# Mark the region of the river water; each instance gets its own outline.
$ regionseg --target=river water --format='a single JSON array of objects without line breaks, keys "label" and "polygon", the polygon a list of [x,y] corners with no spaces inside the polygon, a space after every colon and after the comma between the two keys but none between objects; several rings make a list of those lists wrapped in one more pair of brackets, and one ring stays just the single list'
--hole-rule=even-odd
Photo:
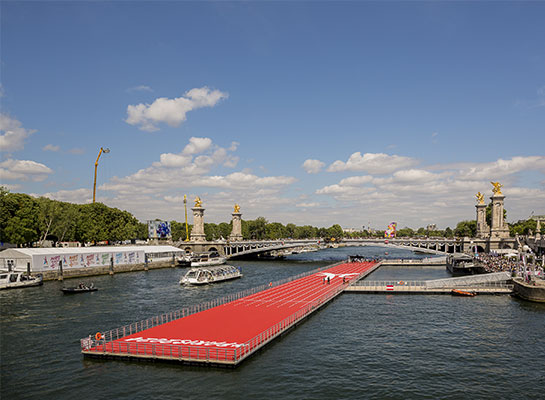
[{"label": "river water", "polygon": [[[61,293],[62,282],[46,282],[42,287],[1,291],[0,398],[5,399],[148,399],[152,398],[169,399],[242,399],[278,398],[285,399],[493,399],[543,399],[545,384],[545,305],[521,301],[509,296],[452,297],[447,295],[378,295],[345,293],[313,315],[295,329],[245,361],[237,369],[212,369],[161,363],[84,359],[80,353],[79,339],[99,331],[104,331],[160,314],[288,277],[345,259],[350,253],[373,257],[384,256],[384,249],[373,247],[332,249],[296,255],[282,261],[242,261],[231,263],[242,267],[244,278],[205,287],[182,287],[177,282],[185,270],[176,268],[85,278],[85,282],[94,282],[99,292],[68,296]],[[421,280],[449,277],[444,267],[381,267],[367,278],[373,280]],[[391,250],[388,257],[420,257],[407,250]],[[64,285],[74,287],[78,280],[65,280]]]}]

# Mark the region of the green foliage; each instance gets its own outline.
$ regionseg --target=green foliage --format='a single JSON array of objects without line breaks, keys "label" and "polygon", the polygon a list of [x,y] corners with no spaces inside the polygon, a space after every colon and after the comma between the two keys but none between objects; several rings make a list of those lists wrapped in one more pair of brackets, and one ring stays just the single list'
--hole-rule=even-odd
[{"label": "green foliage", "polygon": [[0,219],[0,241],[21,245],[25,245],[50,238],[56,241],[78,241],[82,242],[105,241],[119,241],[133,239],[143,239],[147,237],[147,227],[128,212],[106,206],[101,203],[81,205],[57,201],[42,197],[35,198],[25,194],[11,193],[3,189],[0,192],[0,207],[2,211]]},{"label": "green foliage", "polygon": [[412,229],[408,227],[403,227],[405,228],[400,229],[396,232],[396,236],[399,237],[412,237],[415,235],[415,231]]},{"label": "green foliage", "polygon": [[454,234],[459,237],[475,237],[477,224],[475,220],[469,220],[467,221],[462,221],[458,223],[454,231]]},{"label": "green foliage", "polygon": [[2,210],[0,220],[0,241],[21,245],[25,245],[38,240],[39,236],[39,204],[34,198],[25,194],[16,193],[12,194],[3,188],[0,194],[0,209]]},{"label": "green foliage", "polygon": [[[537,221],[533,219],[528,219],[526,220],[520,220],[513,224],[509,224],[510,236],[520,235],[529,235],[530,233],[535,234],[537,226]],[[541,222],[541,228],[540,233],[545,235],[545,223]]]},{"label": "green foliage", "polygon": [[[173,220],[172,222],[171,220],[171,226],[172,240],[175,242],[186,239],[186,231],[185,222],[181,223],[178,222]],[[191,233],[192,225],[188,224],[188,228],[189,236]]]},{"label": "green foliage", "polygon": [[339,239],[343,237],[344,235],[344,233],[341,226],[339,224],[335,224],[328,228],[328,236],[332,238]]}]

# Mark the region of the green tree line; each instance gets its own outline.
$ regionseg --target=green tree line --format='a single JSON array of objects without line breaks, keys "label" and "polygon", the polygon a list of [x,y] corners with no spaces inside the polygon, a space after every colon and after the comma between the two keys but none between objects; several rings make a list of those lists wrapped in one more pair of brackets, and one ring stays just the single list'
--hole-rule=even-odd
[{"label": "green tree line", "polygon": [[53,200],[44,197],[36,198],[22,193],[10,193],[4,188],[0,188],[0,241],[20,245],[29,245],[33,243],[42,243],[46,240],[61,241],[77,241],[83,243],[97,241],[120,241],[134,239],[145,239],[147,235],[147,225],[139,222],[131,213],[107,206],[101,203],[85,204],[75,204]]},{"label": "green tree line", "polygon": [[[77,241],[83,243],[103,241],[113,242],[138,239],[142,240],[148,237],[147,224],[140,222],[129,212],[109,207],[101,203],[85,204],[75,204],[53,200],[43,197],[37,198],[21,193],[12,193],[0,186],[0,241],[25,246],[35,243],[42,243],[46,240],[61,241]],[[370,232],[365,230],[345,234],[340,225],[335,224],[328,228],[308,225],[298,226],[292,223],[284,224],[277,222],[269,222],[263,217],[259,217],[254,220],[242,220],[242,235],[244,240],[271,240],[287,238],[299,239],[314,238],[323,238],[327,240],[338,240],[344,237],[360,238],[371,237],[383,237],[383,231]],[[476,233],[476,220],[460,221],[453,230],[449,227],[443,230],[428,230],[422,227],[415,230],[408,227],[397,229],[397,237],[474,237]],[[223,222],[218,224],[205,222],[204,228],[207,241],[228,239],[232,229],[232,223]],[[525,235],[536,232],[536,221],[532,219],[518,221],[509,225],[511,235]],[[186,224],[171,220],[172,241],[186,240]],[[490,226],[490,210],[487,210],[487,219]],[[541,233],[545,235],[545,224],[542,224]],[[188,225],[189,236],[192,226]]]}]

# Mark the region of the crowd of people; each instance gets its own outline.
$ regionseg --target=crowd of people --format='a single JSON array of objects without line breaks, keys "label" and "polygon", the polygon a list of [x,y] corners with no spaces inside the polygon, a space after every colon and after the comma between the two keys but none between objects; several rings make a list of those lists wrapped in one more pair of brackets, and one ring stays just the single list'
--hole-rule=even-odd
[{"label": "crowd of people", "polygon": [[525,262],[517,257],[508,257],[492,253],[490,254],[479,254],[475,256],[475,260],[478,264],[482,265],[487,272],[498,272],[505,271],[509,272],[514,276],[518,276],[523,277],[528,280],[533,276],[537,278],[545,279],[543,267],[535,264]]},{"label": "crowd of people", "polygon": [[354,255],[356,256],[349,256],[349,262],[378,262],[378,260],[377,259],[373,259],[371,258],[358,255]]}]

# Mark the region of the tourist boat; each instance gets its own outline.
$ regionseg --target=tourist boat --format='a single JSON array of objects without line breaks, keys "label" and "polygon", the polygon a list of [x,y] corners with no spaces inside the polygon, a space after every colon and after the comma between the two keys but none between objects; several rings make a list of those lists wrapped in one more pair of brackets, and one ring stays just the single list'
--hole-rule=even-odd
[{"label": "tourist boat", "polygon": [[474,263],[472,256],[465,254],[457,254],[453,255],[447,255],[447,270],[454,276],[481,274],[486,272],[483,267]]},{"label": "tourist boat", "polygon": [[39,274],[35,276],[29,275],[25,272],[2,272],[0,275],[0,289],[20,288],[25,287],[38,286],[43,284],[43,275]]},{"label": "tourist boat", "polygon": [[456,289],[452,289],[451,292],[452,295],[461,296],[473,297],[477,295],[476,294],[475,292],[470,292]]},{"label": "tourist boat", "polygon": [[73,294],[89,292],[93,292],[98,290],[98,288],[94,287],[94,284],[92,283],[88,286],[80,283],[77,287],[67,288],[62,288],[61,291],[66,294]]},{"label": "tourist boat", "polygon": [[190,267],[191,265],[191,256],[189,255],[182,255],[184,256],[180,256],[176,257],[176,266],[181,267]]},{"label": "tourist boat", "polygon": [[221,256],[216,252],[209,252],[207,253],[202,253],[194,255],[191,259],[190,265],[192,268],[197,267],[202,267],[220,265],[225,264],[226,258]]},{"label": "tourist boat", "polygon": [[220,266],[215,266],[203,268],[191,268],[181,279],[179,283],[184,284],[201,285],[211,283],[219,282],[232,279],[239,278],[243,276],[240,269],[236,267],[228,265],[224,265]]}]

